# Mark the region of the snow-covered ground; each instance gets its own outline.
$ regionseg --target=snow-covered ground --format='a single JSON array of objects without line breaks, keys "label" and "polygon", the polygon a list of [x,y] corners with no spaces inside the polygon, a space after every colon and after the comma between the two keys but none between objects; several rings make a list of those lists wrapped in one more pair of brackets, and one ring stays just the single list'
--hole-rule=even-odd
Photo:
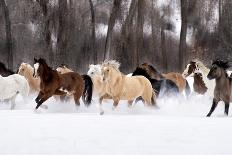
[{"label": "snow-covered ground", "polygon": [[105,115],[100,116],[94,103],[88,110],[83,105],[77,110],[73,102],[69,103],[56,103],[55,99],[51,99],[46,103],[48,110],[43,109],[36,113],[33,110],[35,104],[32,97],[26,105],[19,96],[17,102],[16,110],[9,110],[9,105],[2,103],[0,107],[0,155],[61,155],[94,154],[107,155],[111,154],[120,155],[138,155],[154,154],[161,155],[187,155],[204,155],[209,154],[213,155],[224,154],[228,154],[232,151],[231,144],[232,120],[231,116],[227,117],[223,115],[224,104],[220,104],[210,119],[205,117],[211,106],[211,99],[205,96],[193,96],[188,99],[181,97],[177,99],[170,98],[158,100],[159,109],[151,109],[144,107],[142,103],[139,103],[129,110],[125,102],[121,102],[117,110],[112,112],[112,101],[106,101],[104,104]]}]

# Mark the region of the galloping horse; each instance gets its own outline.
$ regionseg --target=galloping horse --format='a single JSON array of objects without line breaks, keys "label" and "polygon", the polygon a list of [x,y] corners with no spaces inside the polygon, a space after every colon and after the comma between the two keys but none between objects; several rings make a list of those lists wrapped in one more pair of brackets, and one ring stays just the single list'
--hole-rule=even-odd
[{"label": "galloping horse", "polygon": [[0,75],[4,77],[6,77],[13,74],[15,73],[9,69],[6,68],[5,63],[4,65],[1,61],[0,63]]},{"label": "galloping horse", "polygon": [[179,89],[179,92],[183,92],[185,90],[186,95],[187,95],[188,97],[191,92],[189,85],[186,79],[184,79],[182,75],[178,73],[172,72],[166,74],[162,74],[156,69],[151,65],[148,64],[148,63],[144,63],[138,66],[138,67],[143,69],[146,70],[146,71],[150,77],[157,80],[166,79],[173,81]]},{"label": "galloping horse", "polygon": [[147,72],[147,71],[139,67],[138,66],[134,72],[133,72],[132,76],[141,75],[146,77],[151,83],[153,88],[156,93],[157,96],[159,97],[171,95],[175,95],[175,94],[179,93],[179,90],[175,83],[173,81],[166,79],[168,80],[164,79],[160,80],[152,79],[148,73]]},{"label": "galloping horse", "polygon": [[20,94],[22,95],[24,99],[28,96],[29,90],[29,86],[27,80],[22,76],[17,74],[13,74],[6,77],[4,77],[0,75],[0,99],[3,100],[10,100],[11,102],[11,109],[14,109],[15,105],[15,99],[18,94]]},{"label": "galloping horse", "polygon": [[31,93],[35,92],[39,92],[40,90],[40,78],[34,78],[33,75],[33,68],[30,64],[26,63],[21,63],[21,64],[18,70],[18,74],[22,75],[23,76],[27,79],[28,82],[30,87],[30,91]]},{"label": "galloping horse", "polygon": [[228,115],[230,102],[232,102],[232,78],[228,77],[226,70],[230,67],[228,62],[227,61],[217,60],[215,61],[214,61],[210,69],[210,71],[207,77],[208,77],[209,80],[215,79],[216,85],[215,89],[214,90],[214,97],[212,106],[208,114],[207,115],[209,118],[215,109],[219,101],[224,101],[225,105],[225,109],[224,113],[227,115]]},{"label": "galloping horse", "polygon": [[205,94],[205,93],[212,97],[214,96],[215,80],[209,80],[207,77],[208,74],[210,70],[200,61],[198,60],[193,60],[188,64],[186,68],[182,74],[185,77],[191,76],[194,77],[194,81],[193,85],[194,87],[194,91],[201,94]]},{"label": "galloping horse", "polygon": [[119,71],[118,67],[114,67],[114,66],[107,63],[103,63],[102,66],[102,74],[103,82],[105,85],[106,94],[109,94],[112,98],[114,102],[113,104],[114,108],[116,108],[120,100],[128,100],[129,102],[133,102],[133,100],[141,96],[143,100],[144,100],[146,105],[156,105],[156,96],[154,92],[151,84],[149,80],[143,76],[136,76],[128,77],[124,75]]},{"label": "galloping horse", "polygon": [[92,83],[91,79],[87,78],[87,75],[83,77],[81,76],[77,73],[71,72],[63,74],[60,74],[55,70],[49,67],[44,59],[40,58],[41,59],[34,59],[34,72],[33,76],[36,77],[40,77],[41,81],[39,94],[35,100],[37,104],[36,109],[38,109],[40,105],[53,95],[73,95],[74,97],[75,102],[76,106],[80,106],[80,104],[79,100],[81,96],[83,101],[86,106],[90,105],[92,97]]}]

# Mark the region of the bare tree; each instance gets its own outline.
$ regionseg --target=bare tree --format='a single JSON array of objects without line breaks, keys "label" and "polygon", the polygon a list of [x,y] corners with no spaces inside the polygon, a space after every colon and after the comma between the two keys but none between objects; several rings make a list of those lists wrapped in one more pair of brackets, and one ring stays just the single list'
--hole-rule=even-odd
[{"label": "bare tree", "polygon": [[134,55],[134,62],[135,66],[138,66],[139,64],[139,53],[142,53],[143,43],[143,33],[144,17],[144,13],[145,1],[143,0],[138,0],[137,7],[138,5],[137,10],[137,17],[136,32],[137,36],[136,34],[136,47]]},{"label": "bare tree", "polygon": [[94,8],[92,0],[89,0],[90,7],[91,11],[91,32],[92,36],[91,39],[92,37],[91,43],[92,41],[91,46],[91,51],[93,52],[93,56],[94,64],[98,63],[97,62],[97,50],[95,48],[95,44],[96,36],[95,32],[96,34],[95,29],[95,17]]},{"label": "bare tree", "polygon": [[9,15],[9,10],[6,4],[5,0],[0,0],[0,6],[2,7],[5,19],[5,24],[6,40],[6,44],[8,59],[7,57],[8,63],[8,67],[11,69],[13,69],[13,57],[12,42],[12,36],[11,27],[11,23]]},{"label": "bare tree", "polygon": [[115,26],[116,19],[119,13],[122,0],[114,0],[113,5],[110,16],[108,23],[108,27],[106,39],[105,44],[104,56],[104,60],[107,59],[109,59],[111,47],[112,46],[111,43],[112,36],[113,32],[114,24]]},{"label": "bare tree", "polygon": [[179,52],[179,69],[180,71],[183,70],[185,62],[186,46],[187,48],[186,44],[187,28],[188,20],[187,22],[188,10],[188,0],[181,0],[181,30],[180,35]]},{"label": "bare tree", "polygon": [[68,38],[67,33],[68,29],[68,20],[67,22],[68,11],[67,0],[58,0],[59,7],[58,12],[58,18],[59,16],[58,22],[58,26],[57,43],[57,56],[58,56],[56,61],[61,61],[61,63],[65,63],[66,61],[67,56],[66,54],[67,50]]}]

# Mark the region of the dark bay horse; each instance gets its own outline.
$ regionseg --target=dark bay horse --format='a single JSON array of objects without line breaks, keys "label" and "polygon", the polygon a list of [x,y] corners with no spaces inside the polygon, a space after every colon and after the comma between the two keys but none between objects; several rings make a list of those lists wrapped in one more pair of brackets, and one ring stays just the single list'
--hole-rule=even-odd
[{"label": "dark bay horse", "polygon": [[146,77],[151,83],[153,88],[156,93],[157,96],[160,97],[164,95],[174,95],[179,93],[179,90],[175,83],[172,81],[167,79],[167,80],[165,79],[159,80],[151,78],[151,76],[146,72],[147,71],[139,67],[138,66],[134,72],[133,72],[132,76],[141,75]]},{"label": "dark bay horse", "polygon": [[13,74],[15,73],[11,70],[6,68],[5,63],[4,65],[1,61],[0,63],[0,75],[4,77],[6,77]]},{"label": "dark bay horse", "polygon": [[207,115],[209,118],[215,109],[219,101],[223,101],[225,105],[225,109],[224,112],[227,116],[228,115],[230,102],[232,102],[232,78],[229,77],[226,71],[230,66],[228,62],[227,61],[217,60],[213,62],[209,72],[208,76],[207,76],[209,80],[215,79],[216,83],[216,85],[214,91],[214,97],[212,106],[208,114]]},{"label": "dark bay horse", "polygon": [[56,70],[54,70],[50,67],[49,67],[44,59],[40,58],[41,59],[34,59],[34,72],[33,76],[36,77],[40,77],[41,81],[40,86],[40,90],[39,94],[35,100],[37,104],[36,109],[38,109],[42,103],[46,101],[49,98],[54,95],[73,95],[74,97],[75,103],[78,107],[80,104],[79,100],[81,96],[84,103],[87,106],[91,104],[92,97],[93,85],[91,78],[87,75],[82,76],[77,73],[71,72],[63,74],[59,74]]},{"label": "dark bay horse", "polygon": [[151,65],[147,63],[144,63],[138,66],[138,67],[143,69],[146,70],[146,71],[151,78],[158,80],[162,80],[164,79],[173,81],[175,83],[179,90],[179,92],[181,92],[185,91],[187,97],[188,96],[189,96],[191,92],[189,85],[186,79],[179,73],[172,72],[165,74],[160,73],[156,68]]}]

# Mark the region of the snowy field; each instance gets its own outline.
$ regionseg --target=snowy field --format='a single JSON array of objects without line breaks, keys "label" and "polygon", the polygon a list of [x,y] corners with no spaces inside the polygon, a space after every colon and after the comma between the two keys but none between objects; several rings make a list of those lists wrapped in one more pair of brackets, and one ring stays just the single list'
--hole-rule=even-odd
[{"label": "snowy field", "polygon": [[0,104],[0,155],[81,155],[90,155],[94,154],[105,155],[147,155],[151,155],[155,154],[160,155],[209,155],[227,154],[232,151],[231,143],[232,123],[231,114],[228,118],[223,115],[224,105],[220,103],[210,119],[205,117],[211,106],[211,99],[205,96],[191,96],[188,100],[183,97],[176,99],[171,98],[167,99],[158,100],[159,109],[151,109],[144,107],[142,103],[138,103],[135,107],[129,109],[125,102],[121,102],[117,110],[112,112],[112,101],[108,101],[104,102],[105,115],[100,116],[95,103],[88,109],[82,105],[77,111],[73,102],[69,103],[57,103],[54,99],[50,99],[46,104],[48,108],[47,110],[43,109],[36,113],[33,110],[35,106],[33,97],[26,103],[18,96],[17,101],[16,110],[8,110],[10,105],[4,103]]}]

